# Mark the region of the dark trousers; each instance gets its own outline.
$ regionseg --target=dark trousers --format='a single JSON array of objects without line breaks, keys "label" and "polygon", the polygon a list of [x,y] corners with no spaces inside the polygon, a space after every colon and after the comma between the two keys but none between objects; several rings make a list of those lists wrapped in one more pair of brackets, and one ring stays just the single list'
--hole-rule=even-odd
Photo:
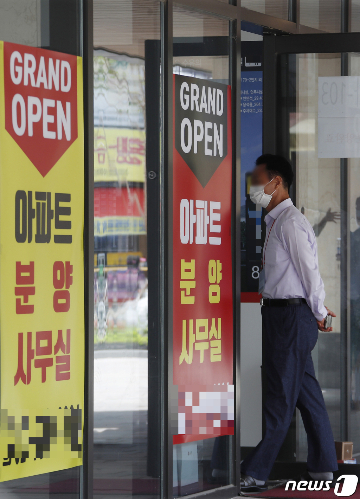
[{"label": "dark trousers", "polygon": [[321,389],[315,375],[311,352],[316,344],[318,336],[318,329],[316,320],[309,307],[305,304],[282,307],[262,307],[263,339],[263,361],[266,373],[267,386],[265,403],[263,408],[266,426],[264,437],[261,441],[241,465],[241,472],[261,480],[267,480],[278,453],[287,433],[295,408],[299,408],[307,432],[308,446],[307,466],[309,471],[318,472],[330,472],[338,469],[333,436]]}]

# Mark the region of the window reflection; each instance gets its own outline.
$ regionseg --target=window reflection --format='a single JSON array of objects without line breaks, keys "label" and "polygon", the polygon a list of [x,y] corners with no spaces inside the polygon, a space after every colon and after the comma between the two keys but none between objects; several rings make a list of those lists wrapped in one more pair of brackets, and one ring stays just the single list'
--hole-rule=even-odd
[{"label": "window reflection", "polygon": [[[115,8],[113,2],[105,0],[94,2],[94,42],[99,48],[94,49],[94,188],[94,327],[95,337],[94,370],[94,498],[101,498],[111,490],[114,495],[157,497],[159,493],[159,450],[156,444],[159,438],[159,418],[153,416],[158,409],[148,397],[158,382],[159,358],[153,359],[149,349],[148,324],[148,243],[156,244],[157,233],[148,233],[147,212],[147,201],[157,204],[156,198],[147,199],[148,194],[146,177],[147,143],[147,124],[160,131],[159,117],[155,114],[147,117],[147,110],[150,105],[145,98],[147,86],[153,83],[146,73],[147,57],[152,57],[152,71],[160,73],[160,56],[156,49],[160,44],[160,3],[150,0],[120,2]],[[159,85],[151,103],[160,106]],[[144,46],[149,43],[155,49],[146,51]],[[157,341],[155,330],[150,342]]]},{"label": "window reflection", "polygon": [[[117,477],[117,489],[121,491],[124,485],[120,477],[142,480],[146,472],[140,469],[146,459],[147,385],[147,361],[148,325],[146,239],[145,196],[145,93],[145,64],[143,59],[96,49],[94,55],[94,112],[95,140],[94,144],[95,218],[94,223],[95,245],[94,303],[95,307],[95,420],[94,439],[98,460],[107,459],[106,454],[112,453],[111,447],[115,446],[119,457],[112,473]],[[139,454],[137,462],[130,457],[135,448]]]}]

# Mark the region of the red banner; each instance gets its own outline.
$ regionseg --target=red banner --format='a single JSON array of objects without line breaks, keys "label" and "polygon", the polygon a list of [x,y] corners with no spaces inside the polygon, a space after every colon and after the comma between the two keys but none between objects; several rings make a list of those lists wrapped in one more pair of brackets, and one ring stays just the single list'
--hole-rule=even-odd
[{"label": "red banner", "polygon": [[178,434],[173,437],[174,444],[233,433],[233,307],[232,284],[231,223],[232,160],[231,125],[231,91],[229,86],[210,81],[174,75],[174,132],[173,178],[173,382],[178,388]]},{"label": "red banner", "polygon": [[5,127],[8,132],[41,174],[44,178],[70,146],[78,138],[77,115],[77,60],[74,56],[10,43],[5,43],[4,48],[4,55],[5,119]]}]

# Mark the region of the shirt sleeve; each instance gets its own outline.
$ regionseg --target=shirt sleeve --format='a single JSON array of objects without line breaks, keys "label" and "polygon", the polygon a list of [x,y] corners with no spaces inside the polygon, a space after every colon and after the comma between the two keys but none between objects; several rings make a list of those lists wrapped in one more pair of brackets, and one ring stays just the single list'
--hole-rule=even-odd
[{"label": "shirt sleeve", "polygon": [[316,240],[313,245],[309,238],[309,232],[307,228],[300,223],[293,219],[287,219],[282,226],[282,233],[283,241],[305,290],[307,302],[317,320],[321,321],[327,315],[327,311],[324,305],[325,295],[324,284],[320,275],[316,247]]}]

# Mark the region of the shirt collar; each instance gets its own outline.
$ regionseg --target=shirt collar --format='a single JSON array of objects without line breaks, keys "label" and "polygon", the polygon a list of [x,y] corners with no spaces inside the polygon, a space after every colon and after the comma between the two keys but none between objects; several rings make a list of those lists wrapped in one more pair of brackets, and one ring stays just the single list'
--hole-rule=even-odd
[{"label": "shirt collar", "polygon": [[293,204],[292,200],[289,198],[287,198],[272,209],[265,217],[265,221],[267,225],[268,225],[271,220],[274,220],[278,218],[278,217],[285,209]]}]

